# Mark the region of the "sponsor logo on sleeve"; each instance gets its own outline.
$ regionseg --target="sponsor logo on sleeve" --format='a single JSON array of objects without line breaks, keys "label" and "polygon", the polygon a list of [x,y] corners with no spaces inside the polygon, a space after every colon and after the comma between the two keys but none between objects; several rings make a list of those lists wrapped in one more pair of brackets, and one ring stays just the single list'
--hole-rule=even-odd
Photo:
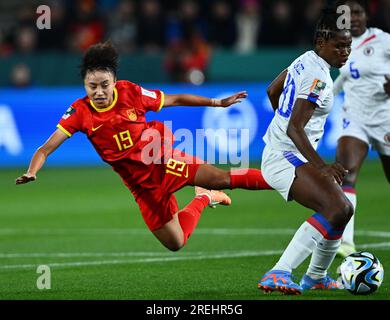
[{"label": "sponsor logo on sleeve", "polygon": [[68,118],[77,110],[71,106],[67,109],[67,110],[62,117],[62,119],[66,120]]},{"label": "sponsor logo on sleeve", "polygon": [[154,99],[157,99],[157,96],[155,92],[147,90],[141,87],[141,91],[142,95],[147,96]]}]

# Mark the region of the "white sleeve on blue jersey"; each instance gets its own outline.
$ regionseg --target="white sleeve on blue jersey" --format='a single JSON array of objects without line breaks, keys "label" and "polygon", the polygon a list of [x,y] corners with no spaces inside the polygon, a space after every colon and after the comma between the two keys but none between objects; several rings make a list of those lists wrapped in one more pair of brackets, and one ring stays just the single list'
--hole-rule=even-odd
[{"label": "white sleeve on blue jersey", "polygon": [[302,78],[297,92],[297,98],[301,98],[309,101],[315,104],[320,108],[322,107],[324,101],[324,97],[325,87],[331,85],[326,83],[327,75],[323,70],[319,69],[310,70],[310,73],[306,72],[302,74]]}]

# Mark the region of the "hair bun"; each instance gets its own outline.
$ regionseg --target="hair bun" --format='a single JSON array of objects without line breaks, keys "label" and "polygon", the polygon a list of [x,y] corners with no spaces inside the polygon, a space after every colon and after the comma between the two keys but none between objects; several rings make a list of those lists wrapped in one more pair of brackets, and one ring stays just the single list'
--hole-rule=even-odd
[{"label": "hair bun", "polygon": [[90,47],[83,56],[81,68],[81,75],[83,79],[88,71],[99,70],[107,70],[112,72],[116,78],[117,69],[118,65],[118,53],[114,46],[108,40],[107,42],[95,44]]}]

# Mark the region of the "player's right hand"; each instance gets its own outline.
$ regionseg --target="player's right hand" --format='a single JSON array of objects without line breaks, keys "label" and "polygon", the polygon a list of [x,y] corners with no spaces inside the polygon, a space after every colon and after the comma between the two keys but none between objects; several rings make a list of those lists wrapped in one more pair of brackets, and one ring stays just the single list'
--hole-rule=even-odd
[{"label": "player's right hand", "polygon": [[220,105],[218,106],[224,107],[228,107],[233,104],[240,103],[241,103],[242,99],[244,99],[248,97],[248,95],[246,91],[242,91],[226,98],[220,100]]},{"label": "player's right hand", "polygon": [[23,184],[33,181],[37,180],[35,175],[27,174],[23,174],[22,176],[18,177],[15,181],[15,183],[16,185]]},{"label": "player's right hand", "polygon": [[344,177],[348,174],[348,170],[345,169],[341,164],[336,162],[337,163],[329,164],[331,165],[326,165],[322,168],[319,170],[321,171],[323,175],[333,177],[333,178],[337,184],[341,185]]}]

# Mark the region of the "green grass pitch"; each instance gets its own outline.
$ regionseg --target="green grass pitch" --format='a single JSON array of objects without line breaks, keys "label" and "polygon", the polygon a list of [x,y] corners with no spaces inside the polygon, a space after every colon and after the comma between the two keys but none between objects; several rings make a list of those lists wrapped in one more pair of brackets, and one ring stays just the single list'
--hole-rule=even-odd
[{"label": "green grass pitch", "polygon": [[[301,296],[284,296],[278,293],[264,294],[257,289],[257,281],[276,261],[296,230],[312,212],[295,203],[286,203],[275,191],[229,191],[233,201],[232,206],[205,210],[196,229],[184,249],[179,252],[168,252],[146,228],[132,196],[112,170],[106,167],[94,168],[46,168],[41,171],[37,181],[23,186],[14,186],[14,180],[24,169],[0,169],[0,299],[178,299],[291,300],[365,299],[388,300],[390,296],[390,277],[386,274],[390,267],[390,228],[389,218],[390,208],[389,187],[378,161],[364,163],[358,186],[358,209],[356,221],[356,239],[358,248],[373,252],[381,260],[385,270],[384,282],[378,292],[368,296],[354,296],[346,291],[334,292],[315,291],[305,293]],[[39,290],[36,285],[38,265],[49,265],[51,270],[51,290]],[[181,208],[193,198],[193,188],[188,187],[176,194]],[[307,261],[295,273],[299,280],[307,266]],[[330,270],[332,275],[342,260],[337,257]]]}]

